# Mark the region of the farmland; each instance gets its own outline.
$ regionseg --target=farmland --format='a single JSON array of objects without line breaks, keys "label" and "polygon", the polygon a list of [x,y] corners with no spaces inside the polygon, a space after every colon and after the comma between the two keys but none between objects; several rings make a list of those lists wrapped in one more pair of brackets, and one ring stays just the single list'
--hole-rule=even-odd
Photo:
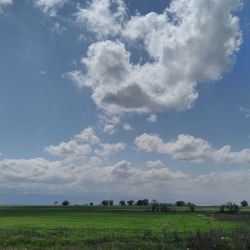
[{"label": "farmland", "polygon": [[[0,248],[3,249],[182,249],[185,239],[200,232],[208,234],[211,232],[217,232],[225,234],[229,234],[240,228],[242,230],[248,230],[248,223],[250,220],[249,210],[245,209],[239,214],[233,216],[217,214],[218,208],[214,207],[197,207],[195,213],[191,213],[187,208],[181,208],[173,207],[170,212],[162,213],[152,213],[149,207],[126,207],[124,208],[119,206],[107,207],[70,206],[70,207],[53,206],[41,207],[24,206],[22,207],[0,207]],[[168,248],[174,240],[179,240],[169,248]]]}]

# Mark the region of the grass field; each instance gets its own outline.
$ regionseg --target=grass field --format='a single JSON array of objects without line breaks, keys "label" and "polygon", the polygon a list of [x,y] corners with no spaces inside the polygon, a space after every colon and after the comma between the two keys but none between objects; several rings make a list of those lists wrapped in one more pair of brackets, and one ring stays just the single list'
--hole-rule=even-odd
[{"label": "grass field", "polygon": [[[156,249],[162,249],[162,242],[169,238],[177,237],[183,239],[192,233],[199,231],[206,232],[220,230],[224,232],[230,232],[238,227],[247,228],[247,221],[249,221],[250,216],[240,220],[225,217],[211,216],[211,212],[215,211],[215,207],[206,208],[198,207],[195,213],[191,213],[186,209],[181,209],[173,208],[173,212],[163,213],[152,213],[149,208],[127,208],[115,207],[111,208],[97,207],[85,207],[81,206],[69,207],[54,207],[0,207],[0,245],[1,249],[103,249]],[[203,215],[206,211],[210,216]]]}]

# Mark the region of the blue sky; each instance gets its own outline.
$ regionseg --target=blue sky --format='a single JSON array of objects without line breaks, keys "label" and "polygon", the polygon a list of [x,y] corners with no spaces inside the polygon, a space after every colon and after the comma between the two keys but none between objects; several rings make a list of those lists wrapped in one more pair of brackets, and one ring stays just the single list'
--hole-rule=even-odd
[{"label": "blue sky", "polygon": [[132,0],[73,1],[61,0],[0,0],[0,151],[1,187],[0,202],[4,204],[47,204],[67,198],[73,202],[83,203],[111,198],[115,200],[147,198],[171,202],[180,199],[202,204],[216,204],[250,198],[247,191],[250,184],[250,98],[249,72],[250,64],[250,5],[248,1],[232,0],[225,2],[210,0],[205,3],[201,0],[168,1]]}]

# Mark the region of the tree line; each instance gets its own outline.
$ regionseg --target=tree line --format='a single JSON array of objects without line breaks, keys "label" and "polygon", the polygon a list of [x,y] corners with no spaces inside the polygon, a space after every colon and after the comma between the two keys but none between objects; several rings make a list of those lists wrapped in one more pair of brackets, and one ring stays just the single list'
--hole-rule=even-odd
[{"label": "tree line", "polygon": [[[140,199],[136,201],[132,200],[121,200],[118,205],[123,206],[151,206],[153,212],[165,212],[170,211],[170,207],[172,206],[183,207],[188,207],[192,213],[195,211],[196,206],[194,203],[190,202],[185,202],[181,200],[177,201],[174,203],[160,203],[156,200],[149,201],[149,199],[145,198],[144,199]],[[222,213],[238,213],[240,209],[240,206],[235,203],[229,202],[220,206],[219,207],[219,212]],[[114,206],[114,201],[111,199],[107,200],[102,200],[99,206]],[[240,201],[241,207],[248,207],[248,202],[245,200]],[[69,206],[70,204],[69,200],[65,200],[60,204],[63,206]],[[94,206],[94,202],[90,202],[90,203],[86,205],[93,206]],[[58,201],[54,201],[54,205],[59,205]]]}]

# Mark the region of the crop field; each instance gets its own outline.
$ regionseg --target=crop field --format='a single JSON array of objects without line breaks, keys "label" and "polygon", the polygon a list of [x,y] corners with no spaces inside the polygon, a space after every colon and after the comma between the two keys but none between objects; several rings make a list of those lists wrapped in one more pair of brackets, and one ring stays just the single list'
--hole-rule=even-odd
[{"label": "crop field", "polygon": [[[116,206],[108,208],[102,207],[86,207],[82,206],[62,207],[50,206],[52,207],[0,207],[0,248],[3,249],[114,249],[182,249],[185,239],[197,233],[206,233],[219,231],[228,234],[240,228],[247,230],[250,217],[245,209],[244,213],[233,216],[222,215],[210,213],[217,208],[197,208],[196,213],[190,213],[186,208],[181,209],[173,208],[172,211],[165,213],[155,213],[151,212],[150,207],[143,208],[135,207],[124,208]],[[170,245],[175,241],[175,245]]]}]

